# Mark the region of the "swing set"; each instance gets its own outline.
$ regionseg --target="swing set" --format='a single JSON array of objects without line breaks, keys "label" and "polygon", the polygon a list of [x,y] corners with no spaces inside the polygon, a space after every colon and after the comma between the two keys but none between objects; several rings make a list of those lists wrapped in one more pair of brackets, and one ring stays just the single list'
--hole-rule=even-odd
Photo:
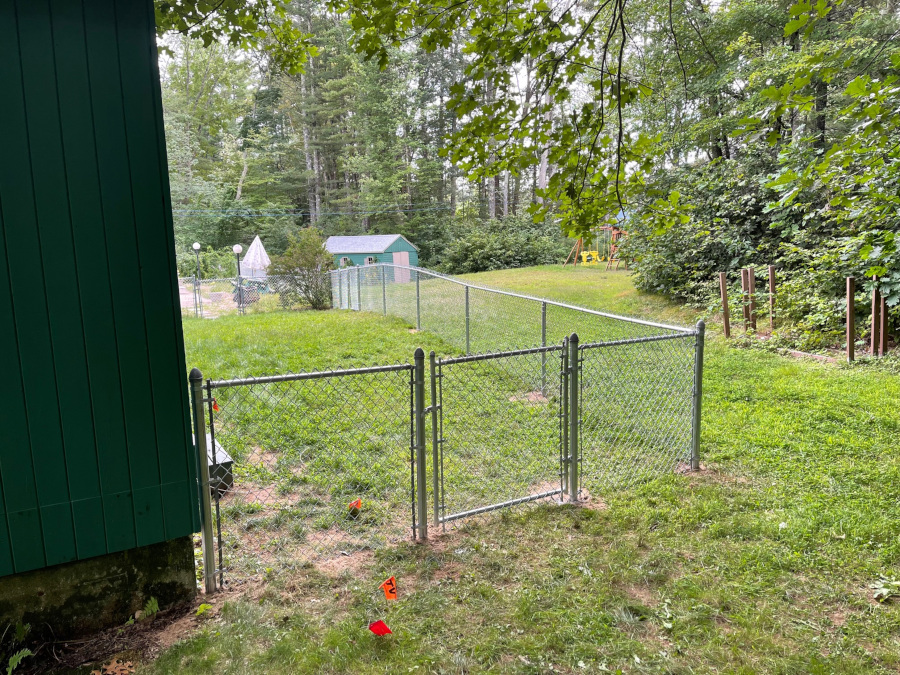
[{"label": "swing set", "polygon": [[627,261],[620,258],[619,243],[624,235],[624,231],[615,226],[608,225],[596,228],[592,233],[592,239],[594,243],[594,250],[585,249],[583,238],[579,238],[576,242],[563,265],[565,267],[571,260],[576,268],[579,261],[584,265],[594,266],[606,261],[606,270],[611,269],[614,263],[617,271],[620,262],[624,262],[626,271],[628,269]]}]

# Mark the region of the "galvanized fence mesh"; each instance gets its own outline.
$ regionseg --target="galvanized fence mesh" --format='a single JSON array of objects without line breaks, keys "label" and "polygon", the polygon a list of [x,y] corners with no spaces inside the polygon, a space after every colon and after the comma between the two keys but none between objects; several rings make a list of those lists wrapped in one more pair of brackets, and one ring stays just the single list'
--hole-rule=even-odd
[{"label": "galvanized fence mesh", "polygon": [[562,491],[561,478],[562,371],[565,367],[562,346],[476,356],[433,360],[435,397],[433,489],[435,511],[433,523],[444,524],[511,505],[559,498]]},{"label": "galvanized fence mesh", "polygon": [[689,334],[604,343],[586,344],[579,347],[580,371],[580,428],[581,486],[592,495],[629,487],[640,481],[681,469],[690,469],[693,448],[692,421],[697,334]]},{"label": "galvanized fence mesh", "polygon": [[179,293],[182,316],[188,318],[214,318],[231,315],[260,313],[300,308],[306,306],[301,291],[302,280],[289,276],[270,275],[263,278],[236,277],[228,278],[197,279],[192,277],[179,279]]},{"label": "galvanized fence mesh", "polygon": [[411,536],[410,413],[410,365],[224,381],[207,381],[206,390],[210,431],[208,445],[211,490],[218,519],[218,568],[227,570],[232,579],[257,575],[268,570],[299,566],[322,557],[347,554]]},{"label": "galvanized fence mesh", "polygon": [[418,329],[434,333],[464,354],[495,352],[557,344],[568,335],[576,332],[583,342],[610,341],[664,335],[680,335],[683,329],[653,322],[624,317],[557,302],[477,285],[424,269],[381,263],[376,265],[344,268],[330,272],[332,279],[332,301],[335,308],[367,311],[400,317]]},{"label": "galvanized fence mesh", "polygon": [[[674,470],[698,467],[703,325],[694,330],[637,320],[473,285],[418,268],[377,265],[334,271],[330,280],[335,307],[398,316],[420,329],[438,335],[456,353],[427,358],[420,348],[408,364],[318,373],[306,373],[202,383],[199,371],[192,373],[195,427],[210,431],[197,437],[201,457],[208,445],[208,480],[200,469],[201,483],[208,483],[213,500],[204,506],[204,559],[212,559],[213,539],[218,543],[218,560],[204,567],[234,580],[380,546],[407,537],[426,538],[429,527],[440,527],[501,508],[543,501],[577,501],[586,494],[599,496]],[[267,284],[276,301],[291,294],[270,277]]]}]

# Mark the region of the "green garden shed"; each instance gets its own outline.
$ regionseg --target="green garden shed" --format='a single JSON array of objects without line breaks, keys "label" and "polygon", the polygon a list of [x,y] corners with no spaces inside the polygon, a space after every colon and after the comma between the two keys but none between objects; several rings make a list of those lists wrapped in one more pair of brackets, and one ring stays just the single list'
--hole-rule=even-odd
[{"label": "green garden shed", "polygon": [[195,590],[191,535],[199,530],[197,471],[191,434],[152,0],[0,0],[0,126],[5,132],[0,175],[0,353],[4,359],[0,403],[0,632],[8,621],[52,622],[62,633],[81,632],[124,620],[151,593],[163,605]]},{"label": "green garden shed", "polygon": [[336,267],[344,267],[348,265],[361,266],[379,263],[389,263],[408,266],[418,266],[418,249],[402,235],[398,234],[383,235],[333,236],[328,238],[325,245],[328,252],[333,255]]}]

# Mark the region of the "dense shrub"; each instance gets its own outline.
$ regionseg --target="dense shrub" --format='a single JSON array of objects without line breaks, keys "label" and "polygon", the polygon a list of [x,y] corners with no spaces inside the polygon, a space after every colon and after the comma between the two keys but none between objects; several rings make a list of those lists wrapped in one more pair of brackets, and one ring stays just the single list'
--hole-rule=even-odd
[{"label": "dense shrub", "polygon": [[462,222],[456,226],[455,235],[441,257],[440,269],[449,273],[468,273],[562,262],[571,246],[562,235],[558,226],[552,223],[533,223],[529,217],[510,217],[498,220],[471,220]]},{"label": "dense shrub", "polygon": [[[859,336],[865,335],[868,318],[868,300],[873,281],[866,274],[870,266],[862,254],[867,238],[848,224],[836,222],[822,193],[811,190],[791,206],[778,205],[779,193],[768,186],[780,166],[764,151],[754,156],[714,161],[703,165],[669,170],[660,174],[652,190],[656,194],[678,193],[682,203],[689,204],[688,218],[660,225],[652,198],[634,210],[628,220],[624,254],[632,259],[637,287],[701,307],[718,308],[718,272],[728,272],[733,288],[739,285],[739,269],[753,265],[759,272],[758,290],[765,289],[764,275],[768,264],[777,267],[778,312],[783,339],[803,349],[818,349],[842,344],[845,321],[845,277],[856,276],[858,292],[856,301]],[[889,277],[882,281],[882,290],[890,295],[895,284]]]},{"label": "dense shrub", "polygon": [[[236,276],[236,259],[231,247],[216,249],[208,246],[205,250],[201,250],[199,256],[201,278],[205,279],[218,278],[230,278]],[[193,249],[177,250],[176,257],[178,277],[194,277],[197,272],[197,259]]]},{"label": "dense shrub", "polygon": [[320,310],[329,308],[331,301],[331,282],[327,273],[333,267],[333,257],[324,249],[324,240],[318,230],[311,228],[303,228],[297,235],[290,238],[290,243],[284,255],[273,258],[268,272],[280,295],[283,306],[288,307],[302,302],[314,309]]}]

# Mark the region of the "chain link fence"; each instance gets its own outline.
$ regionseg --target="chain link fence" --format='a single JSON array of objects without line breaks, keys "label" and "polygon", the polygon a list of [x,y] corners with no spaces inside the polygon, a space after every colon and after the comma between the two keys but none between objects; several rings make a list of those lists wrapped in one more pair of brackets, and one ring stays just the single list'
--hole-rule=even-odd
[{"label": "chain link fence", "polygon": [[241,579],[379,547],[406,538],[427,538],[429,528],[442,527],[501,508],[545,501],[573,501],[618,490],[673,470],[697,468],[704,325],[692,330],[637,320],[472,285],[416,268],[375,265],[335,271],[330,279],[336,307],[396,315],[443,338],[458,354],[427,357],[420,348],[407,364],[346,370],[203,382],[200,371],[191,372],[196,429],[207,430],[198,436],[201,484],[208,485],[211,500],[204,502],[204,555],[207,585]]},{"label": "chain link fence", "polygon": [[367,311],[400,317],[418,329],[434,333],[464,354],[496,352],[556,344],[572,333],[577,333],[583,342],[613,341],[663,335],[681,335],[686,329],[607,313],[553,301],[477,285],[424,269],[380,263],[375,265],[343,268],[331,272],[332,300],[334,308]]},{"label": "chain link fence", "polygon": [[694,334],[676,335],[579,345],[579,353],[581,486],[591,494],[597,495],[631,486],[641,481],[678,470],[691,469],[696,355],[698,336]]},{"label": "chain link fence", "polygon": [[260,313],[302,308],[306,305],[300,292],[300,282],[292,276],[270,275],[262,278],[238,277],[215,279],[180,278],[178,283],[180,303],[182,316],[186,318],[214,318],[231,315]]},{"label": "chain link fence", "polygon": [[411,365],[402,365],[207,382],[203,385],[208,427],[206,440],[210,487],[217,539],[216,566],[222,583],[226,569],[231,579],[247,578],[267,572],[300,566],[321,558],[345,555],[411,536],[410,510],[411,498]]}]

